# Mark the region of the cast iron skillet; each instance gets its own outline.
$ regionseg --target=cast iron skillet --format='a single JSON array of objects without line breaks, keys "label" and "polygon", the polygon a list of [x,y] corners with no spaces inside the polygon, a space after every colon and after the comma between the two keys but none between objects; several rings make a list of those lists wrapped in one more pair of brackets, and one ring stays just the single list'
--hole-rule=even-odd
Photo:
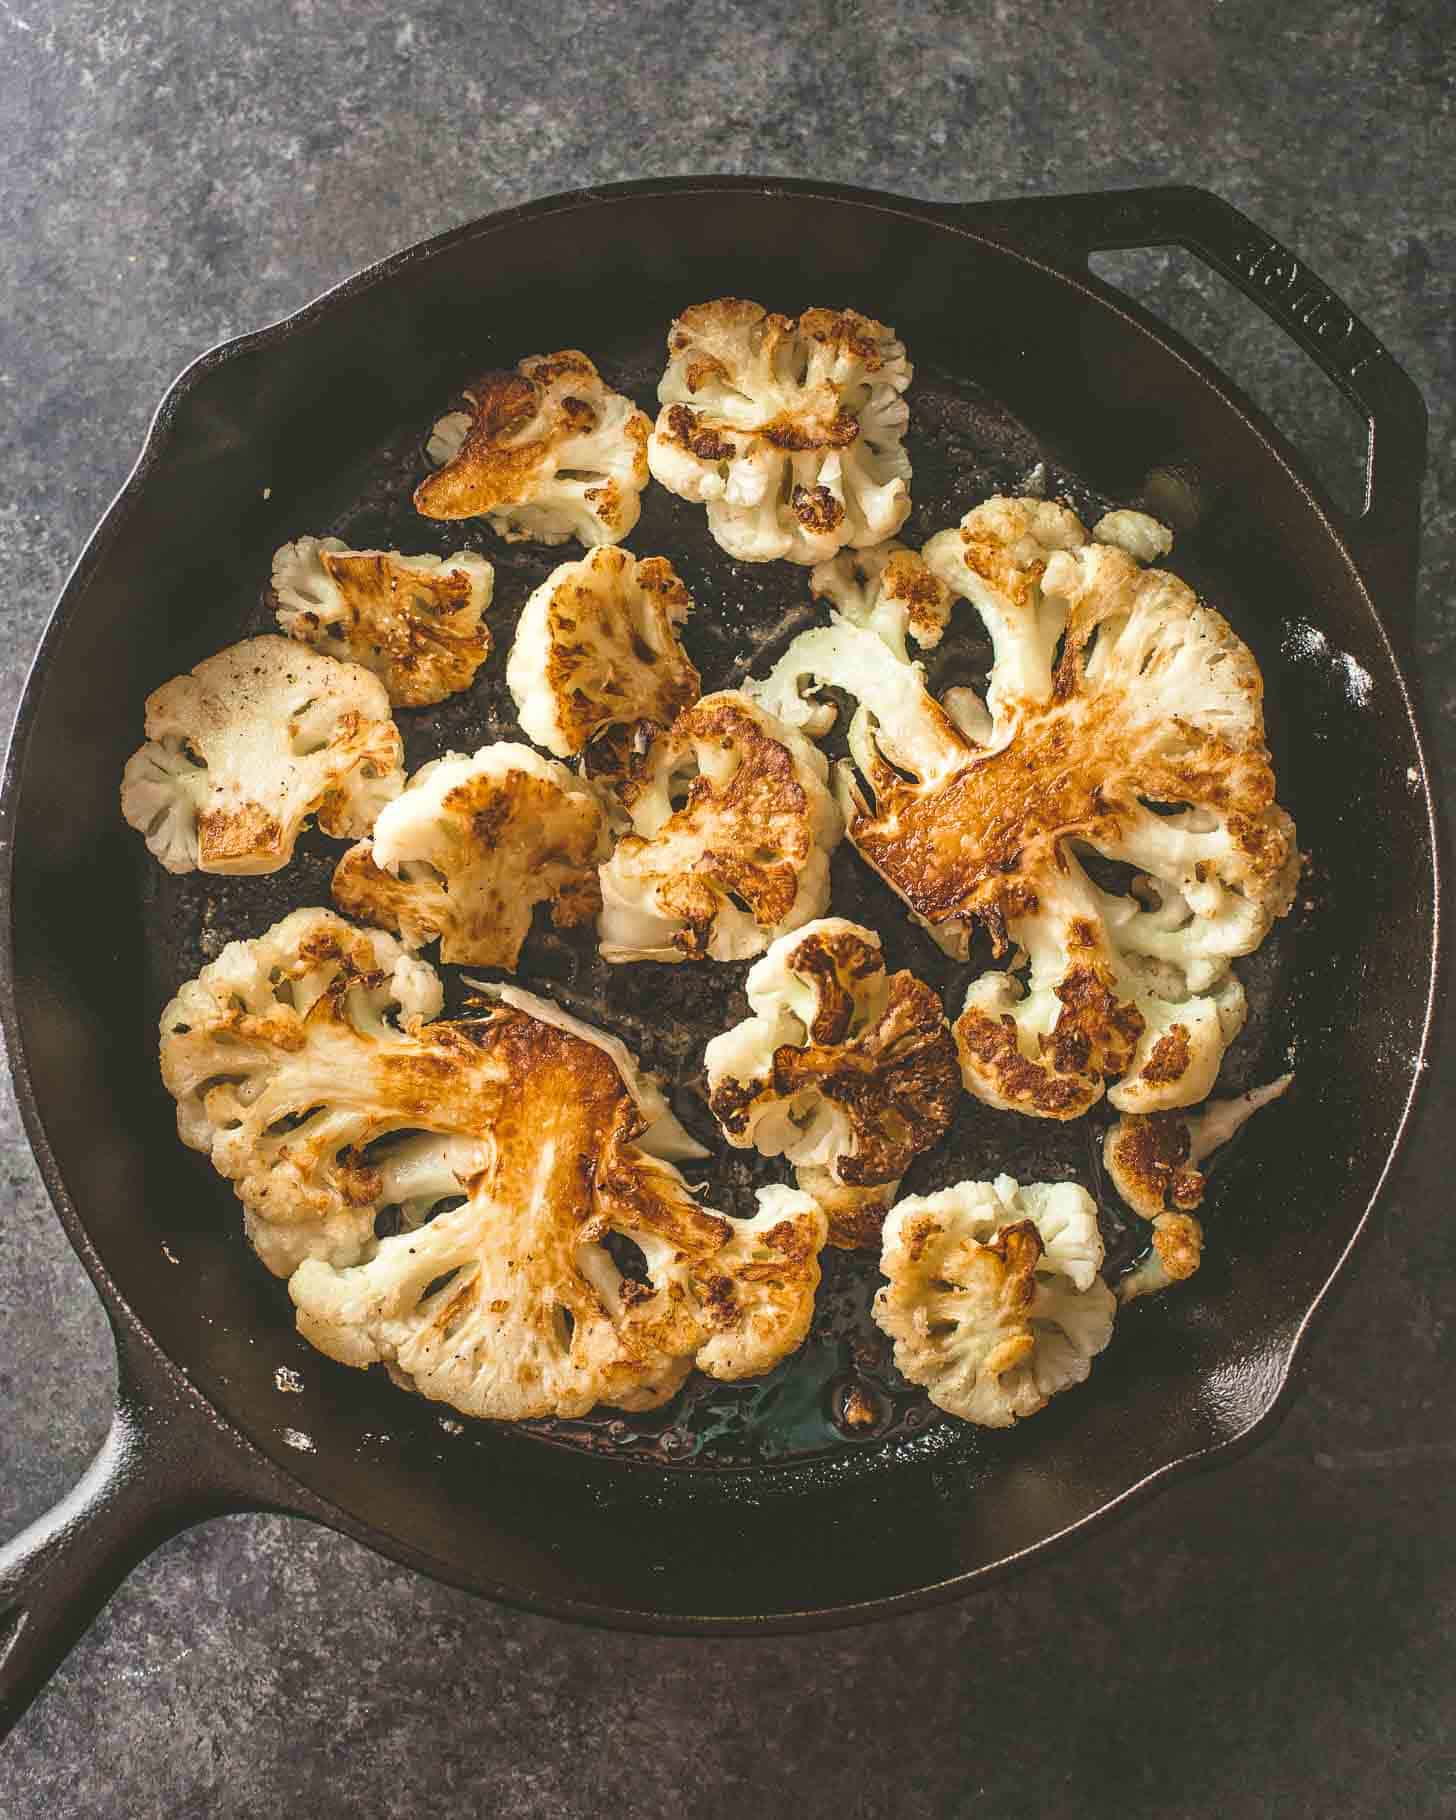
[{"label": "cast iron skillet", "polygon": [[[1420,397],[1377,340],[1291,254],[1211,194],[1179,188],[952,207],[799,182],[685,178],[566,195],[493,216],[392,257],[284,322],[205,354],[169,392],[134,471],[77,564],[39,647],[9,750],[0,812],[7,936],[0,1006],[19,1101],[48,1189],[113,1321],[119,1356],[119,1403],[106,1444],[74,1493],[0,1554],[0,1715],[12,1722],[134,1562],[178,1529],[224,1511],[265,1508],[313,1517],[423,1571],[518,1606],[625,1627],[728,1635],[848,1624],[952,1597],[1076,1534],[1180,1471],[1224,1457],[1270,1419],[1309,1321],[1349,1255],[1402,1136],[1427,1039],[1437,958],[1437,873],[1432,801],[1400,659],[1412,598],[1425,427]],[[538,349],[580,344],[612,363],[654,360],[668,319],[686,303],[744,290],[777,309],[843,301],[894,323],[910,345],[933,417],[944,504],[963,510],[990,484],[1013,485],[1031,462],[1087,498],[1183,500],[1182,566],[1234,613],[1266,668],[1282,790],[1313,858],[1294,943],[1264,992],[1259,1062],[1278,1065],[1292,1042],[1300,1081],[1274,1138],[1254,1130],[1220,1183],[1216,1259],[1188,1291],[1130,1309],[1089,1385],[1010,1435],[904,1422],[864,1442],[839,1437],[789,1374],[779,1408],[708,1401],[687,1462],[652,1432],[610,1421],[574,1434],[457,1425],[381,1380],[315,1359],[292,1335],[286,1296],[248,1254],[228,1190],[176,1143],[153,1059],[161,998],[232,927],[204,928],[221,898],[167,899],[116,810],[116,784],[148,690],[240,633],[275,544],[301,531],[372,523],[416,464],[420,433],[472,369]],[[1171,244],[1191,249],[1266,309],[1358,405],[1371,431],[1365,512],[1341,516],[1266,421],[1202,358],[1085,269],[1091,250]],[[300,1372],[302,1393],[279,1390],[279,1366]],[[180,902],[202,907],[179,934]]]}]

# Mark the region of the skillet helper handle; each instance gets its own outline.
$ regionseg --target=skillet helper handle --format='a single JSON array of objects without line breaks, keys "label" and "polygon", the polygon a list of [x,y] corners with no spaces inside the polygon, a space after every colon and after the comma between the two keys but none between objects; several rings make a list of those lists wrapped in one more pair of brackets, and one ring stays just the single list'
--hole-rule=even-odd
[{"label": "skillet helper handle", "polygon": [[1367,580],[1380,586],[1383,605],[1410,610],[1418,556],[1420,500],[1427,445],[1427,411],[1418,388],[1371,331],[1296,255],[1219,196],[1194,186],[1168,186],[1118,192],[1041,198],[963,208],[959,216],[1065,269],[1084,265],[1091,252],[1178,245],[1202,258],[1281,326],[1359,410],[1368,428],[1364,511],[1354,516],[1330,510],[1339,523]]},{"label": "skillet helper handle", "polygon": [[164,1541],[202,1518],[242,1507],[248,1502],[219,1490],[206,1476],[209,1450],[195,1414],[184,1410],[160,1378],[155,1393],[147,1388],[152,1372],[134,1369],[125,1345],[119,1345],[117,1405],[107,1437],[79,1483],[54,1507],[0,1549],[0,1739],[8,1733],[135,1564]]}]

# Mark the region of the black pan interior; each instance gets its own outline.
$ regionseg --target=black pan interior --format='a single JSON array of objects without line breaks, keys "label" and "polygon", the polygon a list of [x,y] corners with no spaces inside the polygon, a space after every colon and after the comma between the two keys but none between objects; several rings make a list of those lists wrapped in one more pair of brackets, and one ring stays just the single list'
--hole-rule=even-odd
[{"label": "black pan interior", "polygon": [[[1298,480],[1199,374],[1103,303],[975,238],[865,202],[726,193],[622,197],[465,236],[207,369],[176,401],[150,467],[108,542],[78,579],[40,681],[16,819],[16,990],[35,1096],[65,1185],[112,1278],[166,1351],[261,1448],[392,1546],[472,1584],[527,1601],[687,1619],[807,1612],[897,1596],[1005,1558],[1075,1523],[1161,1467],[1239,1433],[1266,1411],[1296,1329],[1352,1233],[1388,1155],[1414,1072],[1428,987],[1431,872],[1415,749],[1390,653],[1351,566]],[[665,1413],[505,1430],[468,1422],[314,1355],[293,1335],[286,1293],[247,1252],[231,1193],[177,1144],[153,1059],[159,1007],[220,945],[326,893],[337,844],[308,836],[293,869],[271,880],[169,880],[117,820],[114,787],[150,687],[268,620],[261,595],[273,547],[307,530],[413,551],[478,547],[496,563],[495,653],[473,692],[435,710],[400,713],[410,763],[518,733],[502,674],[514,617],[530,588],[567,555],[417,519],[408,503],[427,426],[471,372],[556,346],[579,345],[650,410],[667,320],[687,302],[744,291],[777,308],[845,302],[894,322],[911,347],[915,514],[903,535],[916,545],[991,491],[1040,486],[1085,510],[1141,502],[1182,517],[1175,562],[1234,622],[1263,663],[1281,788],[1312,858],[1297,913],[1243,972],[1254,1012],[1223,1077],[1234,1088],[1295,1066],[1296,1093],[1256,1124],[1219,1171],[1208,1204],[1209,1262],[1184,1292],[1130,1308],[1088,1385],[1009,1436],[944,1423],[897,1381],[866,1311],[877,1277],[870,1258],[832,1255],[810,1345],[770,1379],[744,1387],[691,1386]],[[669,1080],[686,1121],[708,1136],[696,1079],[702,1041],[743,1013],[742,968],[603,967],[586,942],[537,928],[520,969],[526,981],[622,1035]],[[816,615],[802,570],[731,563],[708,539],[701,513],[652,487],[630,548],[672,556],[698,601],[687,642],[708,686],[730,686]],[[994,1114],[966,1098],[948,1143],[916,1165],[910,1191],[1004,1168],[1023,1177],[1075,1176],[1098,1192],[1095,1119],[1063,1127]],[[835,861],[833,909],[881,929],[889,959],[935,981],[954,1009],[973,969],[948,963],[845,847]],[[777,1167],[731,1152],[708,1169],[709,1203],[741,1213]],[[848,1382],[868,1391],[882,1421],[857,1439],[835,1421]],[[1136,1243],[1104,1192],[1108,1239],[1119,1257]],[[979,652],[966,638],[944,660],[973,673]]]}]

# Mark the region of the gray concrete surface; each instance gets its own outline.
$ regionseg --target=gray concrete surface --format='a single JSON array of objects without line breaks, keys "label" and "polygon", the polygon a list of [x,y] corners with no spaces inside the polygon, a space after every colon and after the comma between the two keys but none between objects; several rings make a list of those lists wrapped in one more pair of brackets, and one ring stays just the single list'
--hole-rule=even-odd
[{"label": "gray concrete surface", "polygon": [[[590,1634],[473,1602],[304,1525],[266,1518],[221,1520],[179,1538],[138,1569],[0,1756],[0,1811],[15,1820],[216,1816],[623,1815],[1048,1816],[1432,1816],[1456,1813],[1456,1571],[1450,1543],[1456,1462],[1451,1122],[1434,1117],[1308,1367],[1303,1395],[1274,1439],[1233,1469],[1178,1489],[1089,1547],[978,1601],[869,1632],[733,1646]],[[1169,180],[1206,182],[1292,243],[1374,326],[1426,389],[1434,432],[1418,642],[1439,759],[1456,750],[1456,591],[1451,550],[1453,36],[1446,6],[1223,0],[964,7],[827,0],[586,5],[564,13],[526,4],[151,0],[0,0],[0,716],[8,717],[35,639],[69,563],[127,469],[160,389],[201,348],[277,315],[398,244],[494,207],[589,181],[698,169],[828,176],[947,199]],[[113,1372],[103,1319],[52,1215],[10,1106],[0,1111],[0,1534],[33,1517],[69,1485],[104,1431]],[[1153,259],[1133,273],[1333,464],[1352,457],[1317,376],[1179,263]]]}]

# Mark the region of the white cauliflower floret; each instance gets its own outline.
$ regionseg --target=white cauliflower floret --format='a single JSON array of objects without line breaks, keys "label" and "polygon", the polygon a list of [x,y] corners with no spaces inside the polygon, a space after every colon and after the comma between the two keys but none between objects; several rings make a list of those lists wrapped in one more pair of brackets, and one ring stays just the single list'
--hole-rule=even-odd
[{"label": "white cauliflower floret", "polygon": [[[207,1152],[218,1171],[233,1182],[244,1208],[248,1234],[268,1269],[286,1276],[307,1256],[350,1263],[372,1249],[375,1218],[393,1199],[365,1149],[389,1133],[428,1124],[417,1101],[428,1088],[428,1058],[450,1054],[443,1027],[427,1025],[442,1007],[438,977],[385,933],[359,931],[325,909],[295,912],[255,940],[234,942],[180,990],[161,1016],[162,1079],[178,1103],[178,1132],[189,1147]],[[453,1160],[472,1173],[480,1145],[467,1122],[435,1128],[470,1141]],[[441,1194],[462,1192],[453,1178]]]},{"label": "white cauliflower floret", "polygon": [[646,446],[651,422],[629,399],[608,389],[591,360],[577,350],[524,358],[513,372],[487,373],[465,390],[469,410],[449,413],[435,425],[425,453],[438,470],[420,483],[413,496],[417,510],[426,517],[451,520],[482,517],[505,539],[561,544],[573,537],[587,547],[620,542],[638,521],[641,493],[648,481]]},{"label": "white cauliflower floret", "polygon": [[664,557],[638,559],[623,549],[607,546],[557,568],[526,600],[507,665],[505,677],[526,735],[563,759],[593,747],[594,772],[625,770],[626,755],[698,699],[701,679],[676,637],[692,606],[690,594]]},{"label": "white cauliflower floret", "polygon": [[711,1107],[731,1145],[789,1158],[800,1186],[821,1202],[829,1216],[830,1242],[850,1248],[878,1243],[881,1222],[912,1159],[943,1137],[962,1089],[954,1044],[936,992],[905,970],[888,976],[875,932],[839,918],[825,918],[779,938],[748,973],[746,990],[752,1016],[708,1042],[704,1058]]},{"label": "white cauliflower floret", "polygon": [[453,753],[427,764],[412,777],[401,795],[379,814],[372,837],[355,845],[340,861],[331,886],[335,902],[344,912],[395,931],[413,948],[439,939],[442,962],[514,967],[531,925],[535,905],[547,902],[556,926],[574,927],[592,919],[601,905],[596,872],[609,847],[606,819],[597,796],[562,765],[519,743],[498,743],[468,756]]},{"label": "white cauliflower floret", "polygon": [[280,625],[287,634],[331,655],[344,657],[378,675],[396,706],[429,706],[469,687],[491,648],[491,635],[482,618],[492,599],[494,569],[483,557],[465,550],[448,557],[350,549],[338,538],[303,537],[280,548],[273,557],[271,586]]},{"label": "white cauliflower floret", "polygon": [[877,633],[902,664],[909,662],[907,636],[926,649],[936,645],[942,640],[956,597],[926,566],[920,555],[894,540],[865,550],[846,551],[813,569],[809,583],[814,597],[828,601],[839,620]]},{"label": "white cauliflower floret", "polygon": [[[382,1239],[372,1260],[343,1269],[312,1259],[289,1282],[300,1334],[329,1357],[358,1368],[383,1361],[397,1384],[474,1417],[501,1420],[583,1416],[601,1403],[633,1412],[659,1407],[677,1393],[694,1367],[726,1382],[765,1373],[802,1345],[812,1319],[825,1217],[808,1196],[780,1186],[759,1190],[759,1212],[749,1220],[730,1220],[699,1206],[675,1170],[623,1136],[631,1121],[608,1124],[604,1095],[587,1085],[588,1099],[540,1104],[536,1093],[523,1094],[538,1124],[522,1133],[519,1118],[503,1111],[505,1150],[470,1183],[469,1199],[422,1228]],[[604,1241],[615,1235],[634,1243],[646,1264],[642,1276],[625,1276]],[[585,1083],[554,1065],[546,1070],[558,1091],[582,1093]]]},{"label": "white cauliflower floret", "polygon": [[[725,1379],[768,1370],[803,1341],[812,1313],[826,1222],[809,1197],[784,1188],[764,1190],[754,1220],[729,1220],[700,1205],[669,1159],[699,1153],[653,1084],[619,1045],[536,1000],[501,989],[502,1005],[486,1018],[430,1022],[442,1002],[438,979],[387,935],[357,930],[326,910],[299,911],[255,941],[234,943],[171,1003],[162,1017],[162,1076],[178,1101],[180,1134],[235,1183],[259,1256],[289,1283],[301,1333],[324,1352],[351,1365],[388,1362],[397,1381],[477,1416],[582,1415],[600,1401],[644,1409],[668,1400],[695,1365]],[[609,1246],[614,1234],[638,1247],[642,1274],[623,1274]]]},{"label": "white cauliflower floret", "polygon": [[1003,1428],[1042,1409],[1054,1394],[1087,1379],[1092,1359],[1110,1340],[1117,1301],[1097,1275],[1104,1256],[1094,1204],[1086,1191],[1072,1182],[1020,1186],[1004,1174],[993,1183],[964,1182],[933,1195],[909,1198],[895,1206],[885,1223],[881,1270],[889,1281],[876,1295],[873,1311],[877,1324],[894,1340],[895,1365],[906,1378],[925,1387],[932,1401],[953,1415],[981,1425]]},{"label": "white cauliflower floret", "polygon": [[622,837],[601,872],[601,952],[607,961],[711,959],[742,960],[761,954],[775,938],[822,913],[829,896],[829,857],[843,829],[826,784],[827,766],[817,749],[737,693],[727,691],[704,697],[655,740],[624,792],[634,831]]},{"label": "white cauliflower floret", "polygon": [[1123,1116],[1106,1132],[1102,1160],[1121,1199],[1152,1226],[1152,1243],[1145,1257],[1116,1285],[1120,1300],[1157,1292],[1194,1274],[1201,1260],[1203,1232],[1192,1211],[1201,1204],[1207,1180],[1199,1165],[1232,1138],[1255,1111],[1281,1097],[1295,1078],[1288,1073],[1268,1085],[1232,1099],[1211,1100],[1187,1111]]},{"label": "white cauliflower floret", "polygon": [[288,864],[302,826],[312,815],[326,835],[350,839],[368,831],[377,813],[402,788],[401,743],[382,684],[364,669],[314,652],[290,639],[268,634],[231,646],[155,690],[145,704],[146,743],[125,766],[121,790],[121,812],[167,871],[250,875],[276,871]]},{"label": "white cauliflower floret", "polygon": [[1171,552],[1174,539],[1170,530],[1148,514],[1122,508],[1104,514],[1093,529],[1093,541],[1100,543],[1115,545],[1142,563],[1152,563]]},{"label": "white cauliflower floret", "polygon": [[[786,1188],[761,1189],[755,1217],[733,1221],[700,1206],[674,1167],[647,1149],[639,1114],[609,1058],[595,1045],[508,1009],[480,1026],[481,1067],[498,1075],[486,1163],[468,1184],[468,1198],[422,1227],[380,1240],[372,1258],[350,1267],[307,1261],[289,1283],[301,1334],[319,1349],[349,1366],[385,1362],[397,1384],[473,1416],[506,1420],[585,1414],[601,1402],[632,1411],[654,1408],[674,1396],[695,1365],[715,1378],[731,1380],[768,1371],[801,1344],[811,1323],[825,1218],[810,1197]],[[642,1260],[641,1275],[625,1275],[607,1242],[614,1236],[631,1242]]]},{"label": "white cauliflower floret", "polygon": [[844,546],[867,547],[894,535],[910,512],[910,464],[901,442],[909,415],[903,396],[913,371],[893,330],[854,311],[806,310],[795,322],[744,300],[723,299],[685,310],[668,332],[669,363],[658,390],[662,407],[647,450],[652,476],[678,496],[707,505],[710,532],[729,555],[751,562],[784,558],[804,565],[824,561]]},{"label": "white cauliflower floret", "polygon": [[[950,954],[964,957],[977,919],[1014,965],[973,982],[956,1028],[967,1088],[992,1106],[1060,1119],[1081,1115],[1108,1090],[1119,1109],[1146,1112],[1203,1098],[1244,1015],[1243,993],[1228,964],[1255,949],[1291,902],[1299,864],[1292,823],[1275,802],[1256,663],[1229,627],[1172,574],[1142,568],[1119,547],[1091,543],[1072,512],[1046,501],[992,499],[925,546],[925,561],[949,589],[968,596],[991,636],[994,657],[984,701],[964,689],[952,715],[928,694],[919,665],[895,661],[884,640],[843,619],[800,636],[753,696],[788,723],[823,730],[826,706],[805,691],[833,685],[859,701],[847,735],[852,760],[836,778],[850,840]],[[1100,888],[1082,862],[1096,854],[1137,868],[1131,896]]]}]

